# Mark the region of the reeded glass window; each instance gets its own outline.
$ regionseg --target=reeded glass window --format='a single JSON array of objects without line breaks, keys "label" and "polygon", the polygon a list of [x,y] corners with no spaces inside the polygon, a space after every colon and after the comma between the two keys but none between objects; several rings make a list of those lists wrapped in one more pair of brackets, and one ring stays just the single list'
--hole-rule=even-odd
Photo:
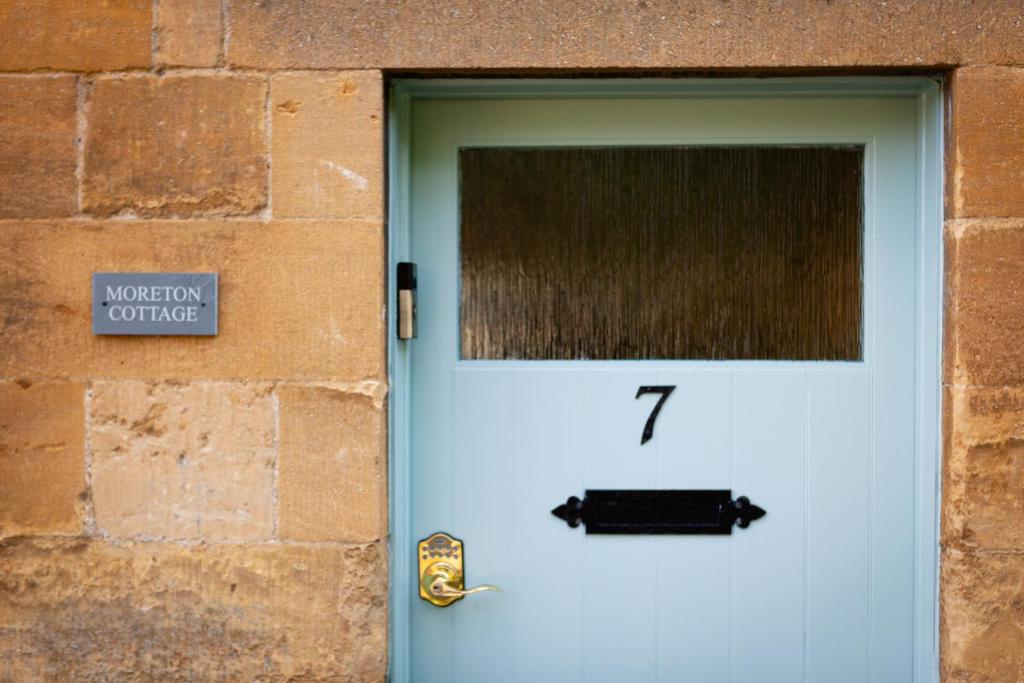
[{"label": "reeded glass window", "polygon": [[699,359],[860,360],[862,353],[863,149],[855,146],[665,146],[657,147],[478,148],[460,151],[461,353],[464,359]]}]

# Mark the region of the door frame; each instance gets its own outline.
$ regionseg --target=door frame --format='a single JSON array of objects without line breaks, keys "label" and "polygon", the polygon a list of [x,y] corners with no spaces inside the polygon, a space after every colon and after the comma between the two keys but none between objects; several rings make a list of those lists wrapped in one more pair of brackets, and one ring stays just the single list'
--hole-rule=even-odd
[{"label": "door frame", "polygon": [[940,465],[942,296],[943,86],[942,77],[833,77],[828,78],[708,79],[399,79],[391,82],[388,105],[388,146],[387,293],[389,540],[390,570],[389,593],[389,680],[399,683],[411,681],[409,611],[413,583],[407,579],[414,573],[409,497],[411,492],[410,371],[408,343],[397,339],[393,301],[398,301],[394,271],[397,263],[410,259],[410,136],[412,103],[419,99],[634,98],[759,95],[802,97],[825,95],[914,97],[918,103],[917,182],[920,198],[916,214],[918,276],[915,295],[917,339],[916,394],[915,564],[914,627],[914,683],[938,682],[938,654]]}]

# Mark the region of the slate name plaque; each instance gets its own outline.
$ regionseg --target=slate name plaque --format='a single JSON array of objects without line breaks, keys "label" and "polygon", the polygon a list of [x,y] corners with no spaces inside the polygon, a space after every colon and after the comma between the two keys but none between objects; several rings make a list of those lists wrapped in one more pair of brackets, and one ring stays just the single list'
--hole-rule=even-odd
[{"label": "slate name plaque", "polygon": [[217,306],[218,278],[216,273],[94,273],[92,281],[92,327],[94,335],[192,335],[211,336],[217,334]]}]

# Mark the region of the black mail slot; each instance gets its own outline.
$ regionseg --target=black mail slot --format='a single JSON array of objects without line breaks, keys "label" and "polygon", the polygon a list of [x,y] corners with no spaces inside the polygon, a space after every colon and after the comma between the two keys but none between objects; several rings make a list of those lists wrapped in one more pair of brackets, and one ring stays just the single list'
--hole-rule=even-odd
[{"label": "black mail slot", "polygon": [[744,495],[733,501],[731,490],[587,490],[583,499],[573,496],[550,512],[573,528],[585,525],[587,534],[648,534],[657,535],[680,534],[731,534],[734,524],[742,528],[765,515],[765,510],[753,504]]}]

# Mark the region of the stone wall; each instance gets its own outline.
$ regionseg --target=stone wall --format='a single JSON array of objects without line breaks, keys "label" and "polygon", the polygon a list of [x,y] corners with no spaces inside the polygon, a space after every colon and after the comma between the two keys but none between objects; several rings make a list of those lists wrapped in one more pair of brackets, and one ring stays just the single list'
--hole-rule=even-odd
[{"label": "stone wall", "polygon": [[[532,74],[563,72],[950,73],[947,184],[942,610],[942,669],[947,681],[1024,680],[1024,148],[1024,9],[1018,0],[787,2],[535,0],[375,3],[352,0],[0,0],[0,476],[0,680],[382,680],[387,667],[384,144],[385,71]],[[217,338],[110,338],[90,335],[89,273],[104,270],[217,271],[221,276],[221,332]]]},{"label": "stone wall", "polygon": [[[951,76],[947,157],[946,260],[944,387],[944,413],[941,648],[944,676],[949,681],[1024,681],[1024,68],[974,66],[955,70]],[[1024,50],[1024,24],[1018,24],[1017,46]]]},{"label": "stone wall", "polygon": [[[171,680],[383,680],[387,661],[385,239],[383,223],[383,80],[380,70],[276,72],[226,67],[224,9],[218,0],[4,1],[0,2],[0,70],[0,129],[0,429],[0,681]],[[107,270],[220,272],[220,334],[215,338],[96,338],[90,331],[90,273]]]}]

